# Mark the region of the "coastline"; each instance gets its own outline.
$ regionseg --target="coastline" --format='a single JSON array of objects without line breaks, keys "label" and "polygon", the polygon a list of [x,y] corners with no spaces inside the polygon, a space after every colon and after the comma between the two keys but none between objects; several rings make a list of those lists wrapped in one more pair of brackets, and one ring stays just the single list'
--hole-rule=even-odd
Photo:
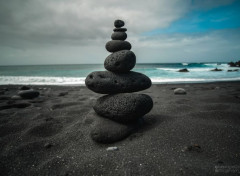
[{"label": "coastline", "polygon": [[[225,82],[166,84],[153,84],[151,88],[140,92],[150,95],[153,99],[154,106],[151,112],[145,116],[143,126],[137,131],[124,140],[113,144],[100,145],[93,142],[89,135],[91,128],[95,121],[88,118],[88,114],[92,112],[92,106],[98,97],[103,96],[88,90],[85,86],[71,85],[29,85],[40,92],[40,97],[30,100],[13,100],[10,98],[18,92],[20,85],[0,85],[0,90],[5,92],[0,97],[1,107],[7,104],[22,103],[30,103],[29,107],[0,109],[0,172],[5,175],[215,175],[219,174],[223,175],[236,174],[234,170],[227,172],[223,170],[219,171],[215,168],[230,168],[236,165],[239,173],[240,153],[240,111],[239,107],[240,101],[240,81],[229,81]],[[173,90],[180,87],[187,91],[187,95],[174,95]],[[118,151],[107,151],[106,147],[118,146]],[[60,96],[64,92],[68,94]]]}]

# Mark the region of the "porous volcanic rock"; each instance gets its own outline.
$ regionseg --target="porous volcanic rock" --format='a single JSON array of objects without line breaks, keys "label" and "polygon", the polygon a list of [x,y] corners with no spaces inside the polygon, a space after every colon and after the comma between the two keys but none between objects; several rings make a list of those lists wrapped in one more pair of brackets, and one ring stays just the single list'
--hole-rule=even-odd
[{"label": "porous volcanic rock", "polygon": [[116,94],[103,96],[98,99],[93,107],[96,113],[102,116],[118,122],[125,123],[127,123],[135,121],[139,118],[143,116],[151,110],[153,106],[153,102],[150,96],[143,94],[126,93],[122,93],[120,94]]},{"label": "porous volcanic rock", "polygon": [[95,120],[95,125],[94,125],[90,134],[92,139],[96,142],[101,143],[112,143],[123,139],[130,135],[134,130],[136,127],[135,125],[131,124],[124,124],[118,123],[116,122],[100,116],[95,113],[94,113],[92,114],[91,114]]},{"label": "porous volcanic rock", "polygon": [[128,30],[125,28],[114,28],[113,31],[116,32],[126,32]]},{"label": "porous volcanic rock", "polygon": [[23,90],[18,92],[18,95],[23,98],[26,99],[32,99],[38,97],[40,93],[38,91],[30,89],[31,90]]},{"label": "porous volcanic rock", "polygon": [[114,72],[122,72],[122,73],[130,71],[135,65],[136,63],[136,58],[135,54],[131,51],[127,50],[120,50],[122,51],[114,52],[114,53],[110,55],[105,59],[104,66],[107,70]]},{"label": "porous volcanic rock", "polygon": [[123,27],[125,25],[124,21],[120,20],[115,20],[114,22],[114,26],[117,28]]},{"label": "porous volcanic rock", "polygon": [[124,32],[114,32],[111,36],[112,40],[123,40],[123,41],[127,38],[127,34]]},{"label": "porous volcanic rock", "polygon": [[113,40],[108,42],[107,41],[105,48],[108,50],[106,51],[112,52],[116,52],[122,50],[130,50],[131,48],[131,44],[129,42],[120,40]]},{"label": "porous volcanic rock", "polygon": [[89,74],[85,80],[85,83],[88,88],[93,91],[97,93],[108,94],[122,93],[126,93],[135,92],[147,89],[148,88],[152,85],[151,81],[146,75],[136,72],[130,71],[127,73],[117,73],[106,71],[97,71]]}]

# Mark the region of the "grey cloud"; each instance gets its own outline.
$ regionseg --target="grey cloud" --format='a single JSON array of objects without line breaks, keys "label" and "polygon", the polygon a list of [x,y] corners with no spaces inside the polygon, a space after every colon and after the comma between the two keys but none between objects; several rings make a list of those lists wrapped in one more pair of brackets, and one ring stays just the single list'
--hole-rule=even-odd
[{"label": "grey cloud", "polygon": [[[100,63],[107,54],[104,48],[105,43],[109,40],[112,32],[113,25],[113,21],[118,18],[125,20],[128,31],[129,41],[133,42],[133,49],[144,45],[150,51],[155,52],[155,59],[160,55],[156,51],[156,46],[168,48],[172,45],[176,47],[183,37],[176,38],[172,36],[165,36],[157,41],[150,38],[144,39],[139,35],[144,32],[158,28],[168,27],[172,22],[180,18],[193,8],[211,8],[231,3],[232,1],[221,0],[210,3],[206,0],[196,0],[193,4],[191,0],[133,0],[129,1],[109,0],[23,0],[16,0],[6,1],[0,0],[0,64],[57,63],[64,63],[68,61],[72,63],[80,63],[89,62],[90,57]],[[67,57],[67,61],[63,59]],[[90,62],[94,62],[94,60],[90,60]]]}]

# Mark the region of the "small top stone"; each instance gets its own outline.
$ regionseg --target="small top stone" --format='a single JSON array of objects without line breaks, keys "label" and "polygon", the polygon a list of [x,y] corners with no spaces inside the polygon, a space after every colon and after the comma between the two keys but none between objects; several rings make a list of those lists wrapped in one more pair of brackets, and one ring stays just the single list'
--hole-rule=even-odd
[{"label": "small top stone", "polygon": [[123,27],[125,23],[123,22],[125,21],[119,20],[115,20],[114,25],[117,29],[118,28]]}]

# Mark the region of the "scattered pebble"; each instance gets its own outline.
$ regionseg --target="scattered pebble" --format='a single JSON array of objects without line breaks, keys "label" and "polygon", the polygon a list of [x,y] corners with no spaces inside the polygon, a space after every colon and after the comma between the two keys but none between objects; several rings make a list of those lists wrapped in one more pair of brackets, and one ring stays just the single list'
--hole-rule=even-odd
[{"label": "scattered pebble", "polygon": [[40,93],[37,91],[30,89],[32,90],[23,90],[18,93],[18,95],[25,99],[32,99],[38,97]]},{"label": "scattered pebble", "polygon": [[182,95],[186,94],[186,93],[185,89],[181,88],[178,88],[174,89],[174,94]]},{"label": "scattered pebble", "polygon": [[224,162],[220,160],[218,160],[217,163],[219,164],[223,164]]},{"label": "scattered pebble", "polygon": [[115,147],[109,147],[105,150],[110,151],[115,151],[119,150],[118,147],[114,146]]},{"label": "scattered pebble", "polygon": [[9,89],[7,88],[2,88],[3,91],[9,91]]},{"label": "scattered pebble", "polygon": [[10,98],[13,100],[18,100],[23,99],[21,97],[17,95],[14,95]]},{"label": "scattered pebble", "polygon": [[0,100],[10,100],[11,98],[12,97],[6,96],[0,96]]},{"label": "scattered pebble", "polygon": [[46,148],[47,148],[47,149],[52,147],[53,145],[49,143],[47,143],[43,146]]},{"label": "scattered pebble", "polygon": [[23,86],[19,88],[21,89],[19,90],[27,90],[31,89],[31,88],[27,86]]},{"label": "scattered pebble", "polygon": [[64,96],[68,94],[68,92],[61,92],[61,94],[60,92],[58,96]]},{"label": "scattered pebble", "polygon": [[185,149],[181,151],[183,152],[188,151],[198,152],[198,153],[202,152],[202,149],[200,145],[198,144],[193,144],[195,145],[191,145],[184,148]]}]

